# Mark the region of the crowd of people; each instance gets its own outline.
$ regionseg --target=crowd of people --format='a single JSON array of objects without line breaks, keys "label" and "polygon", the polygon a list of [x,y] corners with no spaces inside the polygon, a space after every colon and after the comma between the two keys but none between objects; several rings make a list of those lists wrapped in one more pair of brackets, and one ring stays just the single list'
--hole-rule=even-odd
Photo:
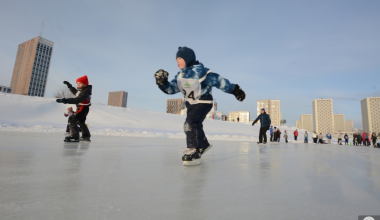
[{"label": "crowd of people", "polygon": [[[353,133],[352,139],[350,143],[350,136],[346,133],[343,135],[342,133],[338,133],[337,140],[338,145],[343,145],[343,139],[345,145],[364,146],[371,146],[380,148],[380,131],[377,135],[374,131],[371,135],[366,131],[361,134],[359,133]],[[325,136],[326,136],[327,142],[323,140],[324,136],[324,135],[321,134],[323,133],[318,134],[314,131],[312,135],[314,145],[315,144],[331,144],[332,137],[331,133],[327,133]],[[307,140],[308,135],[306,130],[305,135],[305,143],[308,143],[308,138]]]}]

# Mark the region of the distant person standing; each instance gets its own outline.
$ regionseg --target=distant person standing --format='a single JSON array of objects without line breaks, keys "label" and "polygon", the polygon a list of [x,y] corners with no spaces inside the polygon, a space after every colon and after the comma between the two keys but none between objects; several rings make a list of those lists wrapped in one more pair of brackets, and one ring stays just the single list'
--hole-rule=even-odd
[{"label": "distant person standing", "polygon": [[241,121],[240,120],[238,116],[237,118],[237,122]]},{"label": "distant person standing", "polygon": [[273,126],[270,126],[270,142],[273,142]]},{"label": "distant person standing", "polygon": [[273,130],[274,133],[273,142],[277,142],[277,129],[278,128],[274,127],[274,132]]},{"label": "distant person standing", "polygon": [[323,136],[321,132],[318,136],[319,142],[317,143],[322,144],[323,144]]},{"label": "distant person standing", "polygon": [[305,131],[304,138],[304,143],[308,143],[308,135],[307,131]]},{"label": "distant person standing", "polygon": [[370,139],[369,135],[367,131],[364,131],[362,135],[363,137],[363,141],[365,146],[370,146],[370,141],[369,141]]},{"label": "distant person standing", "polygon": [[375,132],[373,132],[371,137],[373,146],[376,147],[376,144],[377,136]]},{"label": "distant person standing", "polygon": [[279,128],[277,130],[277,142],[280,142],[281,132]]},{"label": "distant person standing", "polygon": [[345,145],[348,145],[349,137],[347,133],[345,133],[344,137],[345,141]]},{"label": "distant person standing", "polygon": [[288,135],[286,130],[285,129],[284,134],[285,142],[288,143]]},{"label": "distant person standing", "polygon": [[342,145],[342,136],[340,132],[338,135],[338,144],[341,145]]},{"label": "distant person standing", "polygon": [[298,134],[298,130],[296,129],[294,132],[294,140],[297,141]]},{"label": "distant person standing", "polygon": [[330,133],[328,132],[326,135],[328,143],[329,144],[331,144],[331,141],[332,137]]},{"label": "distant person standing", "polygon": [[358,142],[359,146],[361,146],[363,141],[363,139],[362,135],[359,134],[361,133],[357,133]]},{"label": "distant person standing", "polygon": [[318,134],[314,131],[312,136],[314,144],[317,144],[318,136]]},{"label": "distant person standing", "polygon": [[[270,129],[269,128],[271,124],[271,119],[269,115],[265,112],[265,108],[262,108],[261,111],[261,113],[255,120],[252,124],[253,127],[257,121],[260,120],[261,125],[260,129],[259,138],[259,142],[256,143],[258,144],[266,144],[267,142],[267,138],[266,131]],[[264,138],[264,143],[263,140],[263,136]]]}]

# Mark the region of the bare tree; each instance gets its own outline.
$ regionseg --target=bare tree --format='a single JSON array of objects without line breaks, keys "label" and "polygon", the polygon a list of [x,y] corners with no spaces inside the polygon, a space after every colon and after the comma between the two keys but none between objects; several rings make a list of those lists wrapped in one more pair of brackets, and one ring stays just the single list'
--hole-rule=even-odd
[{"label": "bare tree", "polygon": [[58,87],[56,91],[53,95],[54,95],[54,98],[73,98],[76,96],[65,86],[61,86],[59,87]]}]

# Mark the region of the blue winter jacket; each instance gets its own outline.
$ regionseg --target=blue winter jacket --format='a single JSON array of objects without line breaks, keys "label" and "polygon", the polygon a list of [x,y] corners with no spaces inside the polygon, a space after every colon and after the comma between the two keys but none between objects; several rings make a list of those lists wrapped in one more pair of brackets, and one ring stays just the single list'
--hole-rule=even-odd
[{"label": "blue winter jacket", "polygon": [[331,134],[326,134],[327,139],[331,139],[332,138]]},{"label": "blue winter jacket", "polygon": [[265,112],[263,113],[265,114],[260,114],[253,123],[252,125],[253,125],[259,120],[260,120],[261,126],[262,127],[270,127],[271,123],[271,120],[269,115]]},{"label": "blue winter jacket", "polygon": [[[207,100],[209,100],[209,98],[212,94],[212,87],[216,87],[226,93],[232,94],[235,87],[235,84],[230,83],[229,80],[223,78],[217,73],[210,72],[207,76],[205,80],[201,84],[201,100],[208,95]],[[206,75],[209,69],[205,67],[201,62],[192,66],[186,67],[182,70],[183,74],[183,78],[190,79],[199,79]],[[177,78],[180,73],[179,71],[171,82],[167,82],[162,88],[169,94],[175,94],[180,92],[178,86],[177,82]]]},{"label": "blue winter jacket", "polygon": [[270,130],[270,134],[273,134],[273,128],[271,126]]}]

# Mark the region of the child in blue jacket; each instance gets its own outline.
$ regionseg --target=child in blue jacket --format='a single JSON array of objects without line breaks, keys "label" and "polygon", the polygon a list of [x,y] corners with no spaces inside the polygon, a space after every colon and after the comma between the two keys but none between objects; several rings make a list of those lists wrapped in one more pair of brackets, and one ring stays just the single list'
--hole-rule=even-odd
[{"label": "child in blue jacket", "polygon": [[158,70],[155,74],[156,83],[160,89],[164,93],[172,95],[181,92],[186,102],[187,116],[184,126],[184,130],[187,138],[187,147],[182,158],[184,165],[197,165],[201,163],[200,160],[201,156],[212,147],[209,143],[203,130],[203,122],[207,114],[212,108],[213,98],[211,93],[212,87],[216,87],[226,93],[233,94],[239,101],[243,101],[245,98],[245,92],[238,86],[240,85],[230,83],[229,80],[223,78],[218,74],[213,72],[201,63],[197,61],[194,51],[187,47],[179,47],[177,54],[176,53],[177,64],[180,70],[171,82],[168,81],[168,77],[169,73],[162,69]]}]

